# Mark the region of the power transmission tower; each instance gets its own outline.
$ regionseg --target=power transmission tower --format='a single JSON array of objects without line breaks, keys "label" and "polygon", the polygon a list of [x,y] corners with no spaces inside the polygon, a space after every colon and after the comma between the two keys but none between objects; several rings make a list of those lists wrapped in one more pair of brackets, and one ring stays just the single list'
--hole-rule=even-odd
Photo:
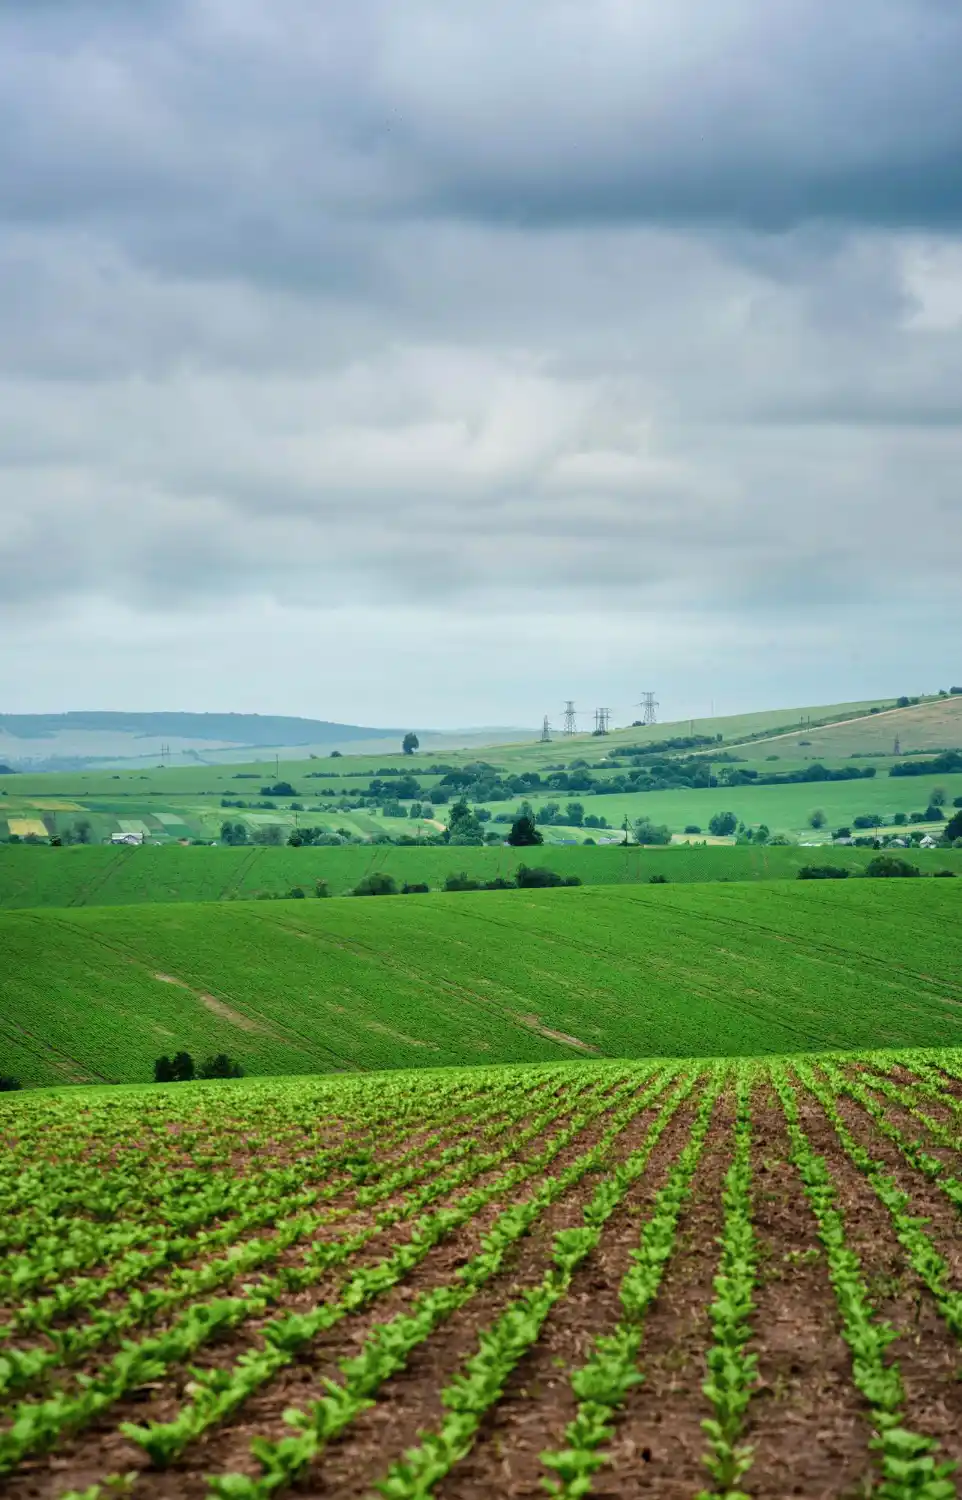
[{"label": "power transmission tower", "polygon": [[543,725],[540,739],[542,744],[551,742],[551,727],[547,715],[545,715],[543,721]]},{"label": "power transmission tower", "polygon": [[610,710],[606,708],[597,708],[594,712],[594,719],[595,723],[594,732],[597,735],[606,735],[609,731]]},{"label": "power transmission tower", "polygon": [[164,765],[168,763],[170,755],[170,748],[168,742],[161,745],[161,758]]},{"label": "power transmission tower", "polygon": [[576,713],[573,700],[566,700],[564,715],[563,733],[566,735],[572,735],[577,732],[576,717]]},{"label": "power transmission tower", "polygon": [[657,721],[656,709],[660,706],[652,691],[644,691],[641,702],[634,706],[641,706],[643,710],[642,723],[646,725],[654,725]]},{"label": "power transmission tower", "polygon": [[893,754],[898,757],[901,753],[900,746],[900,739],[897,734],[894,741]]}]

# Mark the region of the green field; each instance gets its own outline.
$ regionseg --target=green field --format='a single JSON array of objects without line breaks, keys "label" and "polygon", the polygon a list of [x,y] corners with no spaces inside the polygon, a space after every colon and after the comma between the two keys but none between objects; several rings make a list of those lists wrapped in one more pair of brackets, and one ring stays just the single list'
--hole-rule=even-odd
[{"label": "green field", "polygon": [[[333,896],[348,894],[365,874],[378,869],[392,875],[398,885],[423,883],[440,890],[448,874],[464,871],[476,879],[512,878],[522,861],[579,877],[585,885],[638,884],[662,875],[670,882],[751,881],[794,878],[804,864],[829,862],[857,873],[875,856],[871,849],[841,847],[825,850],[796,847],[706,846],[695,844],[659,848],[551,846],[530,849],[392,845],[302,848],[145,846],[139,848],[83,846],[59,849],[42,846],[0,846],[0,907],[12,908],[242,900],[264,895],[280,896],[299,886],[310,898],[319,879],[325,880]],[[922,872],[947,868],[962,876],[962,849],[908,851]]]},{"label": "green field", "polygon": [[631,887],[347,901],[180,905],[9,912],[0,915],[0,1011],[5,1056],[0,1068],[32,1084],[148,1079],[154,1056],[184,1047],[197,1054],[226,1049],[253,1074],[532,1061],[595,1056],[768,1054],[810,1049],[962,1044],[962,886],[952,881],[877,882]]}]

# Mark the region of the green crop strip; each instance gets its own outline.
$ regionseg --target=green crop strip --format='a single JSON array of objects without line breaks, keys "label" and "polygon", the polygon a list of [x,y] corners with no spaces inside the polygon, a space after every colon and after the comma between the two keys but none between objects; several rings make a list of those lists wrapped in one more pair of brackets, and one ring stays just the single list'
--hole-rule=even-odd
[{"label": "green crop strip", "polygon": [[[739,1442],[757,1371],[757,1356],[746,1349],[752,1334],[753,1293],[757,1274],[757,1246],[752,1221],[751,1184],[751,1075],[743,1065],[737,1076],[734,1157],[723,1188],[724,1217],[719,1268],[714,1281],[715,1299],[709,1310],[715,1340],[707,1355],[708,1379],[702,1390],[713,1406],[713,1416],[702,1423],[709,1439],[709,1451],[704,1460],[714,1482],[713,1494],[728,1500],[747,1500],[737,1485],[751,1465],[753,1449]],[[708,1491],[699,1500],[709,1500]]]},{"label": "green crop strip", "polygon": [[885,1352],[898,1335],[889,1324],[877,1321],[860,1261],[847,1242],[846,1226],[825,1160],[814,1151],[800,1124],[796,1097],[782,1067],[772,1067],[770,1076],[785,1111],[792,1159],[815,1217],[817,1233],[824,1247],[840,1319],[842,1336],[851,1351],[853,1381],[869,1405],[876,1434],[872,1445],[879,1451],[883,1481],[875,1492],[885,1500],[954,1500],[953,1464],[937,1461],[937,1442],[904,1427],[905,1394],[897,1362],[886,1363]]}]

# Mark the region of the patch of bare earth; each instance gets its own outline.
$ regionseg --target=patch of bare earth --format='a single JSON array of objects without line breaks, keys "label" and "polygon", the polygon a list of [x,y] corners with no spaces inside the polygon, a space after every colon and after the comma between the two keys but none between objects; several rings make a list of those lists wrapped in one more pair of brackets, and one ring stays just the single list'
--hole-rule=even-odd
[{"label": "patch of bare earth", "polygon": [[758,1356],[758,1384],[749,1406],[744,1440],[754,1446],[754,1461],[742,1484],[755,1500],[783,1500],[787,1496],[804,1496],[808,1500],[827,1500],[854,1492],[870,1469],[869,1442],[871,1436],[864,1404],[851,1380],[851,1356],[841,1337],[834,1295],[802,1184],[789,1161],[787,1132],[778,1099],[768,1087],[758,1094],[753,1114],[752,1160],[754,1224],[758,1239],[759,1277],[754,1296],[753,1338],[749,1348]]}]

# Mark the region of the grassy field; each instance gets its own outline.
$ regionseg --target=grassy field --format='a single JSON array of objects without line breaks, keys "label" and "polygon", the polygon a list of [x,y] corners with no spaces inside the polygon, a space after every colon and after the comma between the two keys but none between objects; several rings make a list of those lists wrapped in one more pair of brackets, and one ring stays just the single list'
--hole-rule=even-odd
[{"label": "grassy field", "polygon": [[225,1049],[256,1073],[551,1060],[584,1056],[708,1055],[962,1042],[962,884],[953,881],[859,882],[604,887],[351,901],[206,904],[5,912],[0,917],[0,1019],[5,1055],[0,1068],[33,1083],[148,1079],[154,1056],[184,1047],[196,1055]]},{"label": "grassy field", "polygon": [[190,1499],[298,1494],[484,1500],[491,1495],[632,1496],[859,1496],[951,1500],[962,1444],[957,1267],[961,1053],[949,1050],[835,1057],[565,1065],[165,1088],[0,1101],[1,1300],[0,1471],[14,1500],[37,1496],[97,1500],[118,1493]]},{"label": "grassy field", "polygon": [[801,729],[772,742],[772,748],[789,759],[802,756],[818,759],[846,758],[863,754],[892,755],[896,735],[903,755],[917,753],[930,749],[962,748],[962,694],[946,698],[931,700],[902,709],[893,709],[854,720],[810,729]]},{"label": "grassy field", "polygon": [[[137,848],[86,846],[58,849],[45,846],[0,846],[0,907],[11,908],[241,900],[263,895],[280,896],[299,886],[310,898],[319,879],[325,880],[333,896],[348,894],[363,876],[374,870],[390,873],[398,885],[423,883],[440,890],[449,874],[464,871],[476,879],[513,878],[520,861],[579,877],[585,885],[637,884],[661,875],[670,882],[750,881],[793,878],[804,864],[830,862],[857,873],[875,856],[873,850],[840,847],[828,850],[793,847],[707,846],[696,844],[665,847],[624,847],[546,846],[526,850],[513,848],[357,846],[305,848],[236,847],[192,848],[149,846]],[[910,858],[924,871],[949,867],[962,877],[962,850],[911,851]]]}]

